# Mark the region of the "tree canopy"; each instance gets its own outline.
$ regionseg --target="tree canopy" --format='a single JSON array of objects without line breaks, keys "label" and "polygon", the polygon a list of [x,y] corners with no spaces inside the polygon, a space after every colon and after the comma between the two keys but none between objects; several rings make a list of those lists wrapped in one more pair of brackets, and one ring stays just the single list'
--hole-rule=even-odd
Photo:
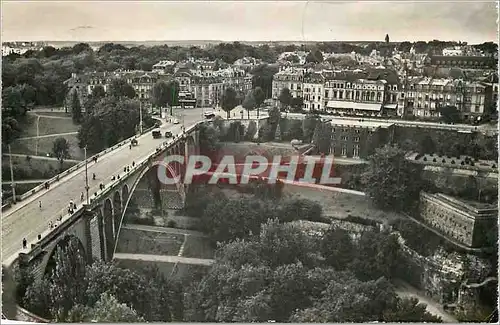
[{"label": "tree canopy", "polygon": [[421,171],[420,167],[408,161],[405,157],[406,152],[395,146],[387,145],[381,148],[378,148],[374,154],[368,158],[370,162],[367,170],[363,175],[363,181],[365,189],[365,193],[370,197],[377,206],[383,209],[391,209],[398,210],[410,207],[418,200],[420,191],[422,187],[421,175]]}]

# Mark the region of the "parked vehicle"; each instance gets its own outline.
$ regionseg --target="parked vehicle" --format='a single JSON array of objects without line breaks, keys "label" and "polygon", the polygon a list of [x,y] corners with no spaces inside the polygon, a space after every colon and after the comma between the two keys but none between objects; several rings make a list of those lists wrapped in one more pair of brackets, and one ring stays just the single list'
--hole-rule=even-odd
[{"label": "parked vehicle", "polygon": [[180,123],[178,119],[174,119],[173,122],[173,124],[179,124]]},{"label": "parked vehicle", "polygon": [[165,134],[165,138],[172,138],[173,136],[172,132],[170,131],[166,131]]}]

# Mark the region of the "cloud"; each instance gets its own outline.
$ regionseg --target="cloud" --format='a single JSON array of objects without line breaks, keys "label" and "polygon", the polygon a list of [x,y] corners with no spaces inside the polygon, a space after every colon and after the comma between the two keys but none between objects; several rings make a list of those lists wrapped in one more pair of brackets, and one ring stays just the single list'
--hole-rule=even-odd
[{"label": "cloud", "polygon": [[92,29],[95,27],[87,25],[82,25],[84,26],[78,26],[74,28],[70,29],[70,31],[74,31],[88,29]]}]

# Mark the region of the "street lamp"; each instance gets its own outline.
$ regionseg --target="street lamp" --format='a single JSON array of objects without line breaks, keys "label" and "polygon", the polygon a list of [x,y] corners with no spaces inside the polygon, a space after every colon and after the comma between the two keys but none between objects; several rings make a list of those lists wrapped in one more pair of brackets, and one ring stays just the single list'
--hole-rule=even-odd
[{"label": "street lamp", "polygon": [[8,147],[9,151],[9,161],[10,167],[11,181],[11,185],[13,201],[15,204],[16,200],[15,188],[14,177],[12,160],[11,147],[9,143]]},{"label": "street lamp", "polygon": [[86,191],[87,205],[89,205],[89,193],[88,176],[88,169],[87,152],[87,146],[84,147],[85,159],[85,179],[86,183],[85,187]]},{"label": "street lamp", "polygon": [[139,98],[140,106],[140,118],[139,129],[141,136],[143,132],[143,126],[142,109],[142,102]]}]

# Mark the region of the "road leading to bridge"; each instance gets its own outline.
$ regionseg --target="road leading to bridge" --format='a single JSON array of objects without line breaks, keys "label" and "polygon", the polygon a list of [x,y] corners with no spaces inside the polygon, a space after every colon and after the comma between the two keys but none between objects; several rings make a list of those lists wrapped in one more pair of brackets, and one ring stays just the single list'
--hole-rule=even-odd
[{"label": "road leading to bridge", "polygon": [[[13,256],[17,256],[22,251],[22,239],[26,238],[29,244],[37,241],[37,236],[47,230],[50,222],[54,222],[61,216],[66,215],[70,200],[81,206],[80,194],[85,191],[85,169],[81,168],[59,182],[52,184],[49,190],[44,190],[15,205],[10,209],[2,214],[2,262],[12,260]],[[96,163],[88,163],[89,188],[89,196],[92,197],[93,193],[98,191],[100,183],[106,184],[110,182],[112,176],[123,172],[124,166],[131,166],[132,162],[137,163],[151,155],[166,139],[153,139],[150,131],[138,138],[139,144],[131,149],[126,145],[100,157]],[[201,109],[190,109],[185,111],[185,124],[186,128],[202,119]],[[181,125],[164,124],[161,128],[162,134],[168,130],[177,136],[181,131]],[[92,180],[92,173],[96,173],[96,181]],[[39,205],[40,201],[42,205],[40,209]]]}]

